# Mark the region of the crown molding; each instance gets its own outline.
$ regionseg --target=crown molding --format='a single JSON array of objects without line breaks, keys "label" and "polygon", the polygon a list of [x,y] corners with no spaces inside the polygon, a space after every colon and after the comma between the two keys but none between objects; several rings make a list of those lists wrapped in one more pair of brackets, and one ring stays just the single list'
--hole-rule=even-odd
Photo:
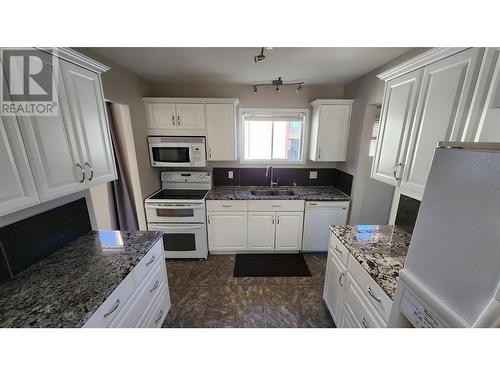
[{"label": "crown molding", "polygon": [[90,58],[87,56],[70,48],[64,47],[56,47],[52,48],[44,47],[36,48],[50,54],[57,56],[59,58],[75,64],[80,66],[84,68],[95,72],[101,74],[111,69],[110,67],[95,60]]},{"label": "crown molding", "polygon": [[398,77],[409,72],[413,71],[430,64],[442,59],[463,51],[470,48],[438,47],[440,48],[433,48],[419,55],[377,75],[378,78],[385,81],[393,79]]}]

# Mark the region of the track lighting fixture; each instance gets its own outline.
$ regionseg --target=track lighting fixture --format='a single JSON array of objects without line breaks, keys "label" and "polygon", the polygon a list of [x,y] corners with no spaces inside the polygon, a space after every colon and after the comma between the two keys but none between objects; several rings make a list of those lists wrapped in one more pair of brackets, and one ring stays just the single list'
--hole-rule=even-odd
[{"label": "track lighting fixture", "polygon": [[256,95],[257,93],[259,85],[260,86],[274,86],[277,93],[281,92],[281,86],[297,85],[296,90],[297,93],[301,92],[303,88],[304,82],[283,82],[282,78],[280,76],[279,78],[274,80],[270,83],[263,83],[251,85],[253,86],[253,91]]},{"label": "track lighting fixture", "polygon": [[254,56],[254,62],[257,63],[258,63],[265,59],[267,57],[264,54],[264,47],[262,47],[260,53],[260,54]]}]

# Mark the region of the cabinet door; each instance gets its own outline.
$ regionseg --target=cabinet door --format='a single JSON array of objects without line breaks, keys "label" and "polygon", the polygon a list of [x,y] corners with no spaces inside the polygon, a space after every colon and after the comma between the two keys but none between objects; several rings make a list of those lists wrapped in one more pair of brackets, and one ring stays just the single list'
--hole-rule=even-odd
[{"label": "cabinet door", "polygon": [[0,117],[0,169],[1,173],[0,184],[0,215],[4,215],[39,203],[37,192],[25,149],[17,121],[15,117]]},{"label": "cabinet door", "polygon": [[179,130],[192,130],[203,129],[205,128],[204,117],[204,104],[176,104],[177,125]]},{"label": "cabinet door", "polygon": [[274,212],[248,212],[248,250],[265,251],[274,250],[275,238],[275,226],[276,216]]},{"label": "cabinet door", "polygon": [[75,130],[69,109],[63,82],[60,78],[56,88],[59,102],[59,116],[25,116],[19,118],[23,136],[41,201],[46,201],[82,190],[86,189],[82,168],[84,166],[75,135]]},{"label": "cabinet door", "polygon": [[233,253],[239,250],[245,250],[247,247],[247,212],[208,212],[208,224],[209,250],[212,251]]},{"label": "cabinet door", "polygon": [[415,107],[423,70],[421,69],[404,75],[387,82],[386,85],[381,116],[379,138],[377,144],[377,148],[372,167],[372,178],[396,186],[401,175],[397,175],[397,167],[399,163],[403,164],[409,130],[414,117]]},{"label": "cabinet door", "polygon": [[472,113],[470,122],[462,139],[465,141],[484,142],[500,142],[500,48],[488,48],[486,51],[476,87],[476,92],[473,106],[471,110]]},{"label": "cabinet door", "polygon": [[303,212],[281,212],[276,214],[276,243],[275,247],[276,251],[292,251],[301,250],[303,227]]},{"label": "cabinet door", "polygon": [[207,154],[208,160],[220,161],[229,160],[236,160],[235,133],[235,110],[233,104],[206,104],[206,108]]},{"label": "cabinet door", "polygon": [[175,109],[175,104],[171,103],[146,103],[146,109],[148,122],[148,126],[150,130],[169,130],[177,128],[177,123]]},{"label": "cabinet door", "polygon": [[482,51],[478,48],[472,48],[427,66],[424,71],[414,124],[412,128],[407,155],[403,169],[403,178],[401,184],[401,192],[416,199],[421,199],[427,179],[436,146],[439,141],[458,141],[464,126],[472,97]]},{"label": "cabinet door", "polygon": [[347,145],[351,112],[351,104],[326,104],[321,105],[319,115],[318,143],[316,152],[317,154],[316,161],[345,161],[346,157]]},{"label": "cabinet door", "polygon": [[76,126],[81,148],[88,185],[91,186],[110,181],[116,179],[116,174],[114,158],[101,86],[100,78],[98,74],[65,61],[61,61],[61,69],[71,110]]},{"label": "cabinet door", "polygon": [[341,319],[343,304],[345,299],[345,295],[347,278],[347,270],[332,254],[328,254],[327,267],[326,271],[323,298],[337,326],[341,325],[342,317]]}]

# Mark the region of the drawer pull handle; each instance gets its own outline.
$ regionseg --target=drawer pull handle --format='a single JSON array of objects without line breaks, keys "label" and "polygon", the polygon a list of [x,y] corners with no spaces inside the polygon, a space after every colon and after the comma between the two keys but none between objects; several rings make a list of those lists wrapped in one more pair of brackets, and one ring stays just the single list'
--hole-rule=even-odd
[{"label": "drawer pull handle", "polygon": [[111,310],[111,311],[108,312],[104,314],[104,318],[106,318],[110,315],[119,307],[120,303],[120,299],[117,299],[114,306]]},{"label": "drawer pull handle", "polygon": [[272,205],[272,207],[281,207],[281,205]]},{"label": "drawer pull handle", "polygon": [[155,255],[153,255],[150,260],[146,263],[146,266],[148,266],[153,263],[155,259]]},{"label": "drawer pull handle", "polygon": [[82,178],[79,182],[79,183],[83,183],[85,180],[85,171],[83,167],[82,167],[80,163],[76,163],[76,166],[81,169],[82,174]]},{"label": "drawer pull handle", "polygon": [[227,208],[229,208],[233,206],[231,205],[222,205],[222,207]]},{"label": "drawer pull handle", "polygon": [[362,324],[364,328],[369,328],[365,318],[363,315],[362,320]]},{"label": "drawer pull handle", "polygon": [[156,280],[154,286],[150,289],[150,293],[154,292],[158,287],[159,286],[159,282],[160,281]]},{"label": "drawer pull handle", "polygon": [[338,248],[340,247],[336,246],[338,245],[334,245],[334,249],[341,254],[343,254],[342,250]]},{"label": "drawer pull handle", "polygon": [[343,280],[342,282],[344,275],[345,277],[345,273],[343,271],[340,275],[338,280],[340,285],[343,287],[344,285]]},{"label": "drawer pull handle", "polygon": [[368,294],[374,299],[378,302],[381,302],[381,299],[375,295],[370,286],[368,286]]},{"label": "drawer pull handle", "polygon": [[160,310],[158,318],[154,321],[154,324],[157,324],[159,322],[163,315],[163,310]]}]

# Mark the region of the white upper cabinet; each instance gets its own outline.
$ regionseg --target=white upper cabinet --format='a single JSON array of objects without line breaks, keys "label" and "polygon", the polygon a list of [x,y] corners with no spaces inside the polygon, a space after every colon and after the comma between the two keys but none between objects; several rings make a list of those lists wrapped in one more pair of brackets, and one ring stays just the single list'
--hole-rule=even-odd
[{"label": "white upper cabinet", "polygon": [[82,190],[85,186],[83,169],[84,163],[79,150],[63,83],[60,78],[56,88],[59,102],[59,116],[25,116],[19,117],[23,137],[41,201],[46,201]]},{"label": "white upper cabinet", "polygon": [[320,99],[310,103],[313,107],[309,159],[315,161],[346,161],[346,156],[347,146],[353,100],[344,99],[332,100],[326,100]]},{"label": "white upper cabinet", "polygon": [[231,103],[206,103],[206,126],[207,148],[207,160],[212,161],[217,161],[236,160],[236,129],[235,104]]},{"label": "white upper cabinet", "polygon": [[116,171],[114,157],[101,86],[99,74],[62,60],[61,68],[70,108],[75,122],[82,154],[86,178],[89,186],[111,181],[116,179]]},{"label": "white upper cabinet", "polygon": [[17,121],[15,117],[0,117],[0,172],[1,176],[0,181],[0,215],[4,215],[39,203],[37,191],[30,167]]},{"label": "white upper cabinet", "polygon": [[474,95],[474,100],[471,112],[470,120],[462,139],[465,141],[484,142],[500,142],[500,48],[488,48],[486,50],[478,80],[476,91]]},{"label": "white upper cabinet", "polygon": [[404,75],[387,82],[385,91],[381,116],[379,137],[377,145],[377,149],[372,167],[372,178],[376,179],[395,186],[398,182],[399,167],[403,164],[406,146],[406,142],[414,115],[422,74],[422,70],[417,70]]},{"label": "white upper cabinet", "polygon": [[204,111],[204,104],[186,104],[180,103],[176,105],[176,118],[179,131],[180,130],[205,130]]},{"label": "white upper cabinet", "polygon": [[301,250],[302,248],[303,218],[303,212],[278,212],[276,215],[276,237],[275,250],[278,252],[283,252]]},{"label": "white upper cabinet", "polygon": [[421,199],[425,186],[432,161],[435,149],[439,141],[460,141],[460,135],[464,128],[474,89],[475,82],[483,50],[477,49],[469,49],[460,53],[456,54],[425,67],[417,107],[415,120],[412,128],[407,155],[402,167],[403,173],[401,184],[401,193],[417,199]]},{"label": "white upper cabinet", "polygon": [[171,103],[146,103],[146,109],[149,127],[150,130],[159,130],[157,131],[177,129],[177,122],[176,117],[175,104]]}]

